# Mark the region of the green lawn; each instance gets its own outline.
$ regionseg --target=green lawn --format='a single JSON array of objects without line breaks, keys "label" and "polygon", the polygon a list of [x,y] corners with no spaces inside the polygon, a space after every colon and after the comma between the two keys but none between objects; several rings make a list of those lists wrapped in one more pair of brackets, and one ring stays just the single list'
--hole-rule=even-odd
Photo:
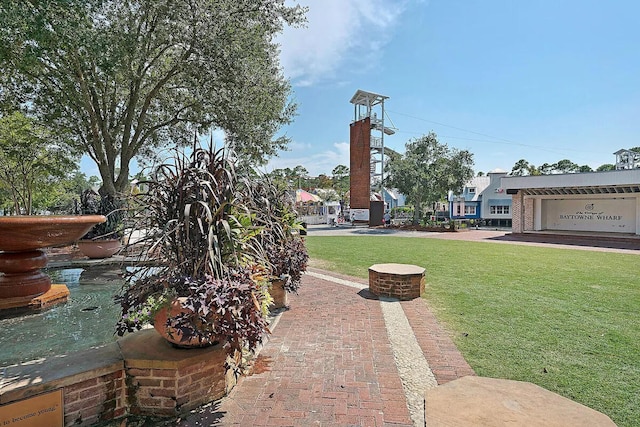
[{"label": "green lawn", "polygon": [[332,237],[308,236],[306,240],[313,265],[358,277],[368,277],[368,266],[377,263],[407,263],[426,268],[426,296],[439,320],[445,324],[459,349],[478,375],[529,381],[609,415],[620,426],[640,426],[640,255],[538,247],[519,245],[386,236],[348,236]]}]

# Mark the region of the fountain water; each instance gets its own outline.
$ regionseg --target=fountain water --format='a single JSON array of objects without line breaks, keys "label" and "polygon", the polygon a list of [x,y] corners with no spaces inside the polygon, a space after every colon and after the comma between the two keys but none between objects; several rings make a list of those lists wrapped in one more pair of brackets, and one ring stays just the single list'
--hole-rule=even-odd
[{"label": "fountain water", "polygon": [[124,282],[116,277],[123,272],[118,264],[113,264],[105,268],[92,267],[79,268],[71,266],[60,269],[45,269],[54,282],[67,284],[70,294],[69,300],[64,304],[59,304],[47,310],[22,313],[18,316],[8,311],[5,318],[0,312],[0,367],[18,363],[23,363],[37,359],[50,358],[80,351],[114,342],[117,338],[114,333],[115,325],[120,313],[119,307],[114,304],[113,298]]}]

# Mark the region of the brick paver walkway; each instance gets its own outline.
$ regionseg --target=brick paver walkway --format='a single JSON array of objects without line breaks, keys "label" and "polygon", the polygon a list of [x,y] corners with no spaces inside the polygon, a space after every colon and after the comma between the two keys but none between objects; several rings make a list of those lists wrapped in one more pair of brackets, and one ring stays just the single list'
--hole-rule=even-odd
[{"label": "brick paver walkway", "polygon": [[[412,426],[402,385],[386,330],[380,302],[368,292],[305,274],[299,295],[290,295],[290,309],[282,314],[269,341],[262,350],[255,364],[253,374],[243,378],[230,394],[220,402],[191,414],[175,424],[185,426],[217,425],[268,426]],[[424,300],[403,302],[402,306],[422,348],[435,347],[425,352],[438,367],[434,372],[439,383],[445,382],[457,375],[474,374],[430,312]],[[349,278],[362,283],[362,279]]]},{"label": "brick paver walkway", "polygon": [[[310,274],[304,275],[300,295],[290,295],[290,309],[282,313],[269,341],[264,347],[255,363],[252,375],[243,378],[227,397],[195,411],[177,420],[155,421],[158,426],[224,426],[228,425],[259,426],[411,426],[416,414],[410,411],[411,405],[407,399],[388,334],[380,301],[366,289],[357,289],[353,285],[367,288],[368,281],[310,267]],[[440,327],[424,299],[399,302],[420,348],[439,385],[462,376],[474,374],[445,331]],[[85,259],[71,248],[49,250],[49,257],[52,262]],[[352,286],[336,283],[334,279],[348,281]]]},{"label": "brick paver walkway", "polygon": [[434,315],[428,307],[428,303],[423,299],[401,302],[402,307],[419,344],[438,383],[442,384],[469,375],[475,375],[473,370],[462,356],[451,339],[447,331],[440,326]]}]

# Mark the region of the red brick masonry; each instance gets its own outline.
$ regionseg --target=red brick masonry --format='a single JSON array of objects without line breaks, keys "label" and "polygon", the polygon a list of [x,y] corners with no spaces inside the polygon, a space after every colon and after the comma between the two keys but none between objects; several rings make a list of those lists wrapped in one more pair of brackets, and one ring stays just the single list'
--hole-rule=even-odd
[{"label": "red brick masonry", "polygon": [[409,300],[420,297],[425,288],[425,269],[421,267],[413,265],[388,263],[390,264],[375,264],[369,268],[369,288],[370,292],[378,296],[389,297],[396,298],[400,300]]},{"label": "red brick masonry", "polygon": [[0,379],[0,406],[32,397],[50,390],[62,389],[64,394],[64,423],[65,427],[78,426],[90,426],[131,414],[173,417],[203,404],[222,398],[235,383],[234,371],[225,369],[226,352],[220,345],[199,349],[175,349],[151,328],[125,336],[115,343],[61,357],[55,357],[3,368],[3,375]]},{"label": "red brick masonry", "polygon": [[92,425],[102,421],[114,419],[124,416],[126,412],[124,373],[121,369],[109,374],[92,378],[64,387],[64,426],[79,425]]}]

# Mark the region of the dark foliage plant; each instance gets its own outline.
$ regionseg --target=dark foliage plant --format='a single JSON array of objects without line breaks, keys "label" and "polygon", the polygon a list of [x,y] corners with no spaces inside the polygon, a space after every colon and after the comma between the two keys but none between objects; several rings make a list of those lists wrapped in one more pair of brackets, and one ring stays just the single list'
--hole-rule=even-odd
[{"label": "dark foliage plant", "polygon": [[187,289],[187,296],[182,305],[187,310],[176,316],[167,320],[167,326],[172,330],[178,331],[181,337],[197,338],[198,342],[215,342],[222,339],[229,348],[239,350],[245,346],[250,349],[254,349],[261,342],[268,325],[259,308],[251,278],[246,269],[230,273],[226,279],[216,279],[212,276],[206,276],[202,279],[196,280],[187,277],[183,278],[176,278],[178,287]]},{"label": "dark foliage plant", "polygon": [[299,233],[301,226],[294,208],[293,199],[284,189],[280,188],[266,176],[244,182],[247,190],[248,203],[253,206],[256,213],[254,220],[261,228],[259,239],[270,272],[271,280],[284,280],[284,287],[287,292],[297,292],[309,258],[304,242]]},{"label": "dark foliage plant", "polygon": [[292,237],[285,240],[278,245],[268,246],[267,253],[272,269],[272,274],[280,280],[284,280],[284,287],[285,291],[294,293],[298,291],[301,282],[302,274],[306,269],[307,263],[309,257],[303,240],[299,237]]},{"label": "dark foliage plant", "polygon": [[243,203],[245,199],[237,185],[235,172],[230,153],[222,149],[216,151],[211,145],[207,148],[194,147],[193,155],[188,158],[180,154],[175,154],[174,162],[161,165],[155,170],[151,179],[138,184],[146,190],[134,196],[135,227],[145,235],[136,245],[140,259],[151,265],[129,273],[125,285],[115,299],[121,308],[121,316],[115,331],[120,335],[141,328],[142,323],[134,319],[147,310],[149,303],[182,297],[182,306],[192,309],[192,313],[167,319],[167,325],[181,332],[181,340],[221,341],[230,352],[247,348],[252,351],[268,332],[265,314],[267,290],[259,268],[261,251],[256,237],[260,231],[251,222],[251,210]]},{"label": "dark foliage plant", "polygon": [[102,196],[90,188],[81,193],[80,202],[81,215],[103,215],[107,218],[105,222],[95,226],[81,238],[89,240],[98,240],[119,239],[123,237],[124,229],[124,211],[121,207],[121,203],[116,196],[110,195]]}]

